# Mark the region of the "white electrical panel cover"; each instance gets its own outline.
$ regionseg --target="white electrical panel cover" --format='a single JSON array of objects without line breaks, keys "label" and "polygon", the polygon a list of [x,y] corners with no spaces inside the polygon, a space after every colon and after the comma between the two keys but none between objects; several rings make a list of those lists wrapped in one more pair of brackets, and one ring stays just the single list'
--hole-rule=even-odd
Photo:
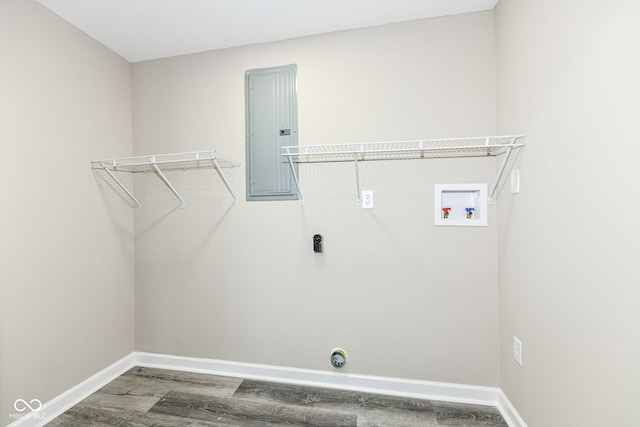
[{"label": "white electrical panel cover", "polygon": [[487,226],[488,201],[487,196],[487,183],[480,183],[478,184],[436,184],[434,194],[434,225],[455,226]]}]

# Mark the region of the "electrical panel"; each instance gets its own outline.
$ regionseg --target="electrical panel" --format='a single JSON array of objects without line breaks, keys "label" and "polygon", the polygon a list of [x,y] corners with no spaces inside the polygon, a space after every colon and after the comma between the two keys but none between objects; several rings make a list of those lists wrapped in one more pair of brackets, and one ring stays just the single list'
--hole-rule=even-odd
[{"label": "electrical panel", "polygon": [[[299,198],[289,162],[281,154],[283,146],[296,146],[298,142],[297,91],[297,65],[292,65],[250,70],[246,72],[245,80],[246,126],[246,184],[248,201],[265,200],[292,200]],[[293,166],[297,172],[297,163]]]}]

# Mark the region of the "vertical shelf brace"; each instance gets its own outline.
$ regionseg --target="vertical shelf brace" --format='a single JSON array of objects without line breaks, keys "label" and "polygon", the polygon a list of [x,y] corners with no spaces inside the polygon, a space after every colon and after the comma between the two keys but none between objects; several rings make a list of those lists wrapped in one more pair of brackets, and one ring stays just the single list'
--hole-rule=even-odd
[{"label": "vertical shelf brace", "polygon": [[138,208],[142,208],[142,205],[135,197],[122,183],[107,167],[104,163],[105,162],[100,162],[100,164],[102,168],[116,183],[136,204]]},{"label": "vertical shelf brace", "polygon": [[300,205],[304,205],[304,200],[301,192],[298,178],[293,164],[292,157],[290,154],[289,149],[287,149],[288,156],[288,159],[292,174],[293,175],[300,204]]},{"label": "vertical shelf brace", "polygon": [[358,155],[356,146],[354,146],[354,166],[355,170],[356,186],[357,195],[356,202],[358,204],[362,204],[360,187],[359,172]]},{"label": "vertical shelf brace", "polygon": [[234,205],[238,205],[238,202],[237,198],[230,187],[230,186],[218,163],[216,159],[214,157],[213,161],[216,170],[223,182],[226,187],[232,196],[234,200]]},{"label": "vertical shelf brace", "polygon": [[491,188],[488,200],[488,204],[493,204],[495,194],[509,159],[512,152],[513,146],[516,140],[515,138],[512,138],[509,143],[507,147],[499,168]]},{"label": "vertical shelf brace", "polygon": [[156,174],[173,193],[179,200],[181,203],[181,208],[185,208],[186,205],[185,202],[177,192],[166,177],[162,172],[155,162],[155,159],[151,158],[151,165],[155,171]]}]

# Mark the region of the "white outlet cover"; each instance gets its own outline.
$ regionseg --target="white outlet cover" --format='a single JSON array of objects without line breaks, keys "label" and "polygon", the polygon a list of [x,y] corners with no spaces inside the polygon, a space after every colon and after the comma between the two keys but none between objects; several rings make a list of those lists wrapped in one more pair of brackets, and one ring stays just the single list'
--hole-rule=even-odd
[{"label": "white outlet cover", "polygon": [[374,206],[373,201],[373,191],[367,190],[363,191],[362,192],[361,202],[363,210],[364,209],[373,209]]},{"label": "white outlet cover", "polygon": [[513,336],[513,357],[516,362],[521,366],[523,366],[523,358],[522,343],[517,337]]},{"label": "white outlet cover", "polygon": [[520,174],[519,169],[515,169],[511,171],[510,180],[511,188],[511,192],[512,194],[516,194],[520,192]]}]

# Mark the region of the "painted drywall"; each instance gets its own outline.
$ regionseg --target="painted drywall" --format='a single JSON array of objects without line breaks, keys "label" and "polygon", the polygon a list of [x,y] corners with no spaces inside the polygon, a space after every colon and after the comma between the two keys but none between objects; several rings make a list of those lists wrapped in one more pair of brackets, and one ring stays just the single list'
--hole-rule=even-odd
[{"label": "painted drywall", "polygon": [[[294,367],[329,370],[330,349],[341,345],[350,355],[343,372],[493,386],[498,384],[498,310],[496,218],[492,207],[488,227],[458,228],[433,226],[433,184],[441,183],[490,182],[496,165],[492,159],[439,160],[361,163],[362,188],[374,190],[375,210],[363,210],[356,204],[354,164],[321,164],[300,166],[305,206],[296,201],[246,202],[244,165],[229,172],[230,184],[241,200],[237,207],[214,171],[173,172],[170,178],[187,203],[183,210],[171,192],[153,175],[140,176],[135,185],[145,207],[135,212],[136,304],[136,350]],[[294,63],[298,65],[300,144],[315,144],[485,135],[495,133],[495,72],[493,11],[303,38],[134,64],[134,147],[137,155],[216,149],[219,156],[244,162],[244,74],[246,70]],[[312,251],[312,236],[318,232],[324,236],[325,252],[319,256]]]},{"label": "painted drywall", "polygon": [[[638,340],[640,288],[637,281],[640,276],[640,225],[635,214],[640,210],[637,184],[640,180],[638,164],[640,128],[638,101],[640,94],[640,59],[638,53],[640,3],[630,0],[599,2],[535,0],[516,1],[502,0],[496,10],[498,132],[526,132],[527,146],[521,161],[521,194],[502,196],[499,205],[500,320],[501,326],[501,387],[530,427],[565,426],[636,426],[640,417],[640,344]],[[511,357],[511,345],[514,334],[523,342],[524,367],[517,366]]]},{"label": "painted drywall", "polygon": [[90,168],[90,160],[132,154],[132,113],[130,64],[31,0],[3,0],[0,5],[0,142],[3,151],[0,178],[0,425],[7,425],[22,413],[13,408],[17,399],[46,401],[75,385],[134,350],[133,217],[131,210]]}]

